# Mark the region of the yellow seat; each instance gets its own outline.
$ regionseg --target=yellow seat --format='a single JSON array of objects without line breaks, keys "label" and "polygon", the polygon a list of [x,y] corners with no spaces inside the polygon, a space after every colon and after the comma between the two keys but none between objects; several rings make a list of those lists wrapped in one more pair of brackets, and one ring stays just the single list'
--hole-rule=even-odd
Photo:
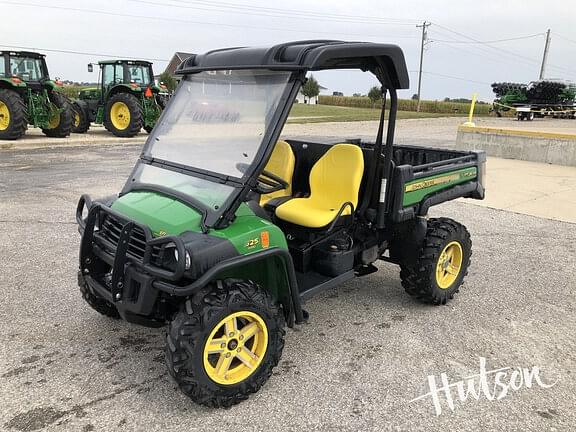
[{"label": "yellow seat", "polygon": [[[320,228],[329,225],[336,217],[339,211],[345,203],[350,202],[356,210],[359,190],[364,170],[364,163],[362,151],[358,146],[350,144],[337,144],[330,148],[314,165],[310,173],[310,196],[306,198],[295,198],[277,207],[276,216],[285,221],[311,228]],[[351,210],[348,205],[341,214],[350,216]]]},{"label": "yellow seat", "polygon": [[288,188],[263,195],[260,198],[260,205],[262,206],[270,200],[277,197],[291,196],[292,192],[292,181],[295,165],[295,157],[291,147],[286,141],[278,141],[264,170],[276,175],[284,180],[289,184]]}]

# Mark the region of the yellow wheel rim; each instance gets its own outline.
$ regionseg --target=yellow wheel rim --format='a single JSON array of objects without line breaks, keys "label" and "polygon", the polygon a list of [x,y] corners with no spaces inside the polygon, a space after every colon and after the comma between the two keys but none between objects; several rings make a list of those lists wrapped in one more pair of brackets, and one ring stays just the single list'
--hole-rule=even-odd
[{"label": "yellow wheel rim", "polygon": [[4,130],[8,129],[10,122],[10,113],[8,108],[5,103],[4,103],[0,101],[0,130]]},{"label": "yellow wheel rim", "polygon": [[74,127],[78,127],[80,124],[80,116],[76,111],[74,114]]},{"label": "yellow wheel rim", "polygon": [[266,324],[258,314],[248,311],[241,311],[229,315],[218,323],[211,332],[204,346],[203,357],[204,368],[209,378],[218,384],[229,385],[236,384],[246,379],[255,372],[262,361],[266,353],[268,342],[268,333]]},{"label": "yellow wheel rim", "polygon": [[131,118],[130,111],[128,107],[125,103],[121,102],[115,102],[112,106],[110,110],[110,119],[114,127],[118,130],[123,130],[129,127]]},{"label": "yellow wheel rim", "polygon": [[462,247],[459,242],[454,241],[446,245],[439,257],[436,268],[436,282],[439,288],[444,289],[448,289],[456,280],[461,270],[463,258],[463,254]]},{"label": "yellow wheel rim", "polygon": [[57,128],[60,124],[60,120],[61,120],[60,116],[60,112],[56,110],[54,110],[53,113],[54,114],[50,117],[48,125],[48,129],[53,129]]}]

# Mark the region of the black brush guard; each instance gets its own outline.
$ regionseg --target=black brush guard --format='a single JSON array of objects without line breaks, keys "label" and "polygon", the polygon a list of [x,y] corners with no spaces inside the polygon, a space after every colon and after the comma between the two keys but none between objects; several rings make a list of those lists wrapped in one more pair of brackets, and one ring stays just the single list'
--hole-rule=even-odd
[{"label": "black brush guard", "polygon": [[[147,316],[151,314],[158,295],[158,290],[154,288],[154,282],[159,280],[170,281],[180,281],[184,274],[186,250],[183,242],[179,237],[169,236],[154,238],[149,228],[125,217],[104,204],[97,202],[92,203],[89,197],[84,195],[79,201],[76,213],[76,218],[82,238],[80,248],[80,260],[79,283],[86,283],[94,293],[115,305],[125,320],[133,321],[126,316],[132,314]],[[168,246],[176,248],[178,255],[173,271],[162,268],[153,262],[153,257],[161,263],[164,250]],[[111,218],[118,227],[115,237],[107,236],[103,226]],[[86,218],[81,217],[87,208],[89,213]],[[139,239],[134,235],[139,233]]]}]

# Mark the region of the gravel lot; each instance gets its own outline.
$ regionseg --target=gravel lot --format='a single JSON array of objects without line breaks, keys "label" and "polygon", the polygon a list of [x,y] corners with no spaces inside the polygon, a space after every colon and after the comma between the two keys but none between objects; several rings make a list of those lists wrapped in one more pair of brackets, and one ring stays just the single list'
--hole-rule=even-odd
[{"label": "gravel lot", "polygon": [[[228,410],[211,410],[194,405],[177,390],[164,371],[162,330],[147,329],[101,317],[84,304],[75,285],[79,237],[73,218],[77,198],[85,191],[97,197],[118,192],[141,148],[137,144],[0,152],[0,284],[3,294],[0,300],[0,404],[0,429],[9,431],[224,430],[321,430],[468,431],[491,430],[520,431],[572,431],[576,429],[576,339],[576,295],[576,225],[474,206],[457,202],[434,208],[432,214],[456,218],[470,229],[474,244],[473,262],[466,283],[453,302],[441,308],[417,304],[402,291],[396,267],[382,262],[379,272],[347,283],[339,289],[326,292],[307,303],[311,321],[288,332],[283,359],[268,384],[248,401]],[[452,382],[478,373],[479,357],[486,357],[489,369],[540,366],[544,382],[557,384],[550,388],[535,386],[512,391],[501,400],[456,402],[452,413],[443,401],[443,413],[437,417],[430,399],[409,402],[428,391],[427,376],[446,373]],[[445,131],[462,119],[401,121],[398,132],[399,142],[430,144],[447,143]],[[370,124],[328,126],[334,135],[367,130]],[[319,125],[289,125],[287,133],[301,135],[318,131]]]}]

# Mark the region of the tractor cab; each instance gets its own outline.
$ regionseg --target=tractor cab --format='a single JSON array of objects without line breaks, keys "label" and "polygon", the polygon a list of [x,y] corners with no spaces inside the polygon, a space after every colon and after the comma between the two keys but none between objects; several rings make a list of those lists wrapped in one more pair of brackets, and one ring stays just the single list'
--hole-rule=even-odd
[{"label": "tractor cab", "polygon": [[50,80],[47,68],[44,55],[39,53],[19,51],[0,51],[0,77],[7,78],[12,78],[26,83],[31,86],[40,85],[45,81]]},{"label": "tractor cab", "polygon": [[103,98],[105,93],[112,90],[115,86],[119,85],[128,86],[131,90],[144,91],[148,88],[157,91],[154,81],[154,77],[152,67],[152,63],[145,61],[122,60],[99,61],[100,73],[99,80]]}]

